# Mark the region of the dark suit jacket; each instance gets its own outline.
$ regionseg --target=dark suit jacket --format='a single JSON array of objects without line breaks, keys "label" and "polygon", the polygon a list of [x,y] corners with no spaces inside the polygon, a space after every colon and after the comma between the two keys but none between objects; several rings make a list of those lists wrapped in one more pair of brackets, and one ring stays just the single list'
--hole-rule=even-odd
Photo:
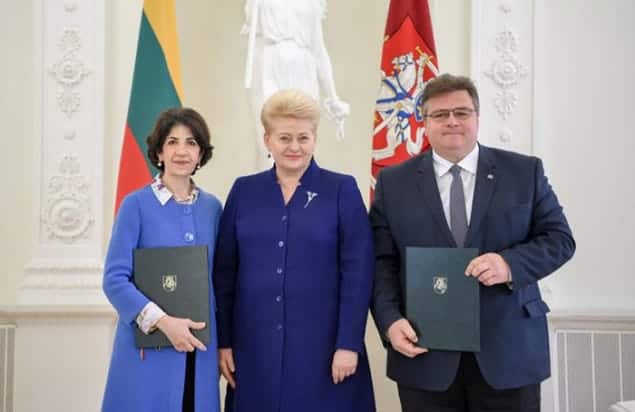
[{"label": "dark suit jacket", "polygon": [[[536,281],[552,273],[574,254],[575,243],[563,211],[544,173],[542,163],[538,158],[481,146],[479,156],[472,211],[465,247],[479,248],[480,253],[496,252],[500,254],[510,266],[513,280],[512,290],[505,283],[490,287],[480,286],[481,351],[475,354],[482,373],[488,383],[496,389],[512,388],[540,382],[550,375],[548,336],[546,317],[549,308],[541,297]],[[456,247],[445,217],[433,169],[432,152],[428,151],[399,165],[383,169],[377,180],[375,198],[370,211],[376,250],[376,271],[372,307],[372,312],[379,331],[385,344],[387,328],[404,314],[405,246],[436,247]],[[434,391],[446,390],[455,378],[460,358],[460,352],[446,351],[432,351],[410,359],[394,351],[388,343],[387,375],[402,385]]]}]

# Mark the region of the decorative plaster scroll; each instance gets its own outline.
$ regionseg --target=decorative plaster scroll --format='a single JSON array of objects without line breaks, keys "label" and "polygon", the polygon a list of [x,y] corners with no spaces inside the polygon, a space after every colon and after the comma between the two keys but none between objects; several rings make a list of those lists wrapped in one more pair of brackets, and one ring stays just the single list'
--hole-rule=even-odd
[{"label": "decorative plaster scroll", "polygon": [[65,113],[69,119],[73,114],[78,111],[81,103],[81,99],[79,93],[75,90],[81,83],[84,78],[89,75],[91,71],[85,67],[84,63],[78,56],[78,52],[81,48],[81,40],[78,29],[72,28],[65,28],[60,38],[58,46],[62,54],[58,61],[49,68],[49,72],[61,87],[57,94],[58,105],[61,111]]},{"label": "decorative plaster scroll", "polygon": [[94,219],[91,215],[88,179],[80,174],[80,163],[76,154],[67,154],[61,159],[59,167],[59,174],[50,178],[48,187],[49,197],[47,205],[42,212],[42,222],[48,233],[49,238],[58,239],[71,244],[80,238],[86,238],[90,227],[94,223]]}]

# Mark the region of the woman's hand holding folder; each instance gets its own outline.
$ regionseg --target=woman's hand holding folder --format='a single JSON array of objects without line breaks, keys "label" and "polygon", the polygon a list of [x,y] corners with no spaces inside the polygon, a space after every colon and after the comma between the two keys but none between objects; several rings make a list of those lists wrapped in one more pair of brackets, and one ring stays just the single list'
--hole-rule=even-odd
[{"label": "woman's hand holding folder", "polygon": [[178,318],[167,315],[158,320],[157,328],[166,335],[166,336],[177,352],[191,352],[195,349],[206,351],[206,346],[191,333],[190,329],[199,330],[205,328],[205,322],[195,322],[189,319]]}]

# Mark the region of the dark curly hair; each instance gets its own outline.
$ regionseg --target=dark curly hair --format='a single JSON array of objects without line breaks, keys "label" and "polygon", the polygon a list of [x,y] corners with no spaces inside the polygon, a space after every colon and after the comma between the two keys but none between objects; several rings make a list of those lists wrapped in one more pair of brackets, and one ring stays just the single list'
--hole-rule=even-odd
[{"label": "dark curly hair", "polygon": [[[171,108],[161,113],[157,119],[151,134],[146,138],[147,148],[147,154],[153,165],[164,172],[164,165],[158,166],[159,159],[158,155],[161,151],[168,135],[172,128],[177,125],[183,125],[187,127],[191,130],[192,134],[200,148],[201,154],[200,167],[204,166],[212,157],[214,147],[210,143],[210,133],[207,125],[204,119],[198,112],[191,108]],[[194,175],[196,169],[191,173]]]}]

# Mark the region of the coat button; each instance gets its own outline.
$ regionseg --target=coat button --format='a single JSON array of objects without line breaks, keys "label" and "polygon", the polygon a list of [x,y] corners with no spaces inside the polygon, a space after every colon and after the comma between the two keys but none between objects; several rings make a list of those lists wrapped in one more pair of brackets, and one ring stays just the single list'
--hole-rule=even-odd
[{"label": "coat button", "polygon": [[184,237],[185,241],[190,242],[192,242],[194,239],[194,234],[190,232],[186,232],[184,235]]},{"label": "coat button", "polygon": [[280,275],[280,274],[284,273],[283,272],[282,268],[277,268],[276,273]]},{"label": "coat button", "polygon": [[280,302],[282,301],[282,297],[280,296],[276,296],[275,300],[277,301],[275,302]]},{"label": "coat button", "polygon": [[282,324],[278,324],[276,327],[276,328],[278,331],[282,330],[283,327]]},{"label": "coat button", "polygon": [[283,241],[279,241],[278,244],[278,245],[281,249],[284,245],[284,242]]},{"label": "coat button", "polygon": [[287,220],[287,216],[285,215],[283,215],[281,219],[283,223],[284,222]]},{"label": "coat button", "polygon": [[185,206],[183,209],[184,214],[188,215],[191,214],[191,207],[189,206]]}]

